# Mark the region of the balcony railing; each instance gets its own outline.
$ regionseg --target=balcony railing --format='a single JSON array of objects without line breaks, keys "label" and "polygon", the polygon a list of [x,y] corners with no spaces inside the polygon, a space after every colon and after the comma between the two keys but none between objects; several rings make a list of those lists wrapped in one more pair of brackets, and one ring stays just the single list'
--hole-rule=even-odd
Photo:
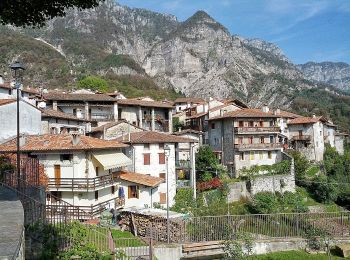
[{"label": "balcony railing", "polygon": [[49,214],[53,215],[72,214],[79,219],[87,219],[94,218],[100,215],[100,214],[111,206],[111,203],[115,202],[114,203],[115,208],[119,208],[124,206],[125,204],[125,199],[124,197],[122,198],[114,198],[97,204],[88,206],[84,206],[74,205],[75,208],[80,210],[76,211],[72,211],[68,210],[60,203],[53,200],[47,201],[46,207]]},{"label": "balcony railing", "polygon": [[297,141],[311,141],[311,136],[309,135],[295,135],[297,136],[293,136],[292,140]]},{"label": "balcony railing", "polygon": [[254,143],[252,144],[236,144],[234,145],[235,149],[241,150],[254,149],[270,150],[279,149],[283,147],[283,144],[279,143]]},{"label": "balcony railing", "polygon": [[241,134],[250,133],[248,134],[255,133],[278,133],[280,132],[280,128],[278,127],[235,127],[234,130],[235,133]]},{"label": "balcony railing", "polygon": [[102,188],[113,184],[118,181],[118,178],[116,174],[109,174],[107,175],[101,176],[93,178],[49,178],[48,187],[48,188],[53,189],[67,189],[83,191],[90,191]]},{"label": "balcony railing", "polygon": [[93,121],[110,121],[114,120],[114,116],[113,114],[105,113],[92,113],[89,115],[89,119]]},{"label": "balcony railing", "polygon": [[177,169],[185,169],[189,168],[187,169],[191,168],[191,161],[189,160],[180,160],[176,161],[175,165]]}]

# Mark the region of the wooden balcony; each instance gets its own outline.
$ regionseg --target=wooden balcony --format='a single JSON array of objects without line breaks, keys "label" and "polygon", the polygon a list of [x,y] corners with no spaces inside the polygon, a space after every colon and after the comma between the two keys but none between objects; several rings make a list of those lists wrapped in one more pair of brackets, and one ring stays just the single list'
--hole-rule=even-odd
[{"label": "wooden balcony", "polygon": [[278,127],[235,127],[234,130],[235,133],[238,134],[242,134],[265,133],[278,133],[280,132],[280,128]]},{"label": "wooden balcony", "polygon": [[283,144],[279,143],[255,143],[251,144],[234,144],[234,148],[241,151],[248,150],[274,150],[281,149],[283,146]]},{"label": "wooden balcony", "polygon": [[62,190],[87,191],[85,192],[97,190],[114,184],[119,181],[118,180],[117,174],[113,173],[115,174],[110,174],[93,178],[49,178],[48,184],[48,188],[51,190]]},{"label": "wooden balcony", "polygon": [[311,141],[311,135],[297,135],[292,137],[292,141]]}]

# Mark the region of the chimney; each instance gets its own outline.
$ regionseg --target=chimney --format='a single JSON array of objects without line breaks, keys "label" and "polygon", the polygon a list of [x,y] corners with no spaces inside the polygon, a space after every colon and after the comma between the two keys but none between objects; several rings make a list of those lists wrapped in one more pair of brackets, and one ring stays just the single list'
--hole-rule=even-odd
[{"label": "chimney", "polygon": [[26,136],[24,135],[20,135],[19,140],[19,146],[22,147],[26,144]]},{"label": "chimney", "polygon": [[262,108],[262,112],[267,113],[269,112],[269,108],[268,105],[264,104]]},{"label": "chimney", "polygon": [[57,107],[57,101],[53,101],[52,108],[53,110],[57,111],[58,110]]},{"label": "chimney", "polygon": [[78,132],[71,132],[72,139],[72,143],[74,147],[75,146],[79,144],[80,142],[81,136],[80,138],[80,133]]}]

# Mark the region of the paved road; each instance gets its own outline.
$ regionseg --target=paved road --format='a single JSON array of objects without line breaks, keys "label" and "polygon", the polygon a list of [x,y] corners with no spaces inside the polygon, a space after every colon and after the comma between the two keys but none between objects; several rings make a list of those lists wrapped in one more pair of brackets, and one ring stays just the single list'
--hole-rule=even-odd
[{"label": "paved road", "polygon": [[16,250],[19,245],[19,241],[21,237],[21,235],[24,219],[24,214],[22,205],[20,201],[14,192],[5,188],[0,185],[0,259],[11,259]]}]

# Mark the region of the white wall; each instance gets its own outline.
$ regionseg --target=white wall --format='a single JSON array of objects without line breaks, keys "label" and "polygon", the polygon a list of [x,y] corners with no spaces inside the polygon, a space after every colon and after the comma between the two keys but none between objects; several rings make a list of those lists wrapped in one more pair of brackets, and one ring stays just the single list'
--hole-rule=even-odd
[{"label": "white wall", "polygon": [[[41,112],[37,109],[24,101],[20,101],[20,133],[23,134],[30,135],[41,134]],[[16,136],[17,132],[17,120],[16,116],[17,108],[16,101],[8,104],[0,106],[0,143],[8,140]]]},{"label": "white wall", "polygon": [[[125,181],[121,181],[120,187],[124,187],[125,199],[125,208],[132,207],[142,208],[146,207],[150,208],[153,207],[154,203],[159,203],[159,196],[158,187],[153,188]],[[128,186],[130,186],[131,185],[137,185],[139,188],[139,198],[128,198]]]}]

